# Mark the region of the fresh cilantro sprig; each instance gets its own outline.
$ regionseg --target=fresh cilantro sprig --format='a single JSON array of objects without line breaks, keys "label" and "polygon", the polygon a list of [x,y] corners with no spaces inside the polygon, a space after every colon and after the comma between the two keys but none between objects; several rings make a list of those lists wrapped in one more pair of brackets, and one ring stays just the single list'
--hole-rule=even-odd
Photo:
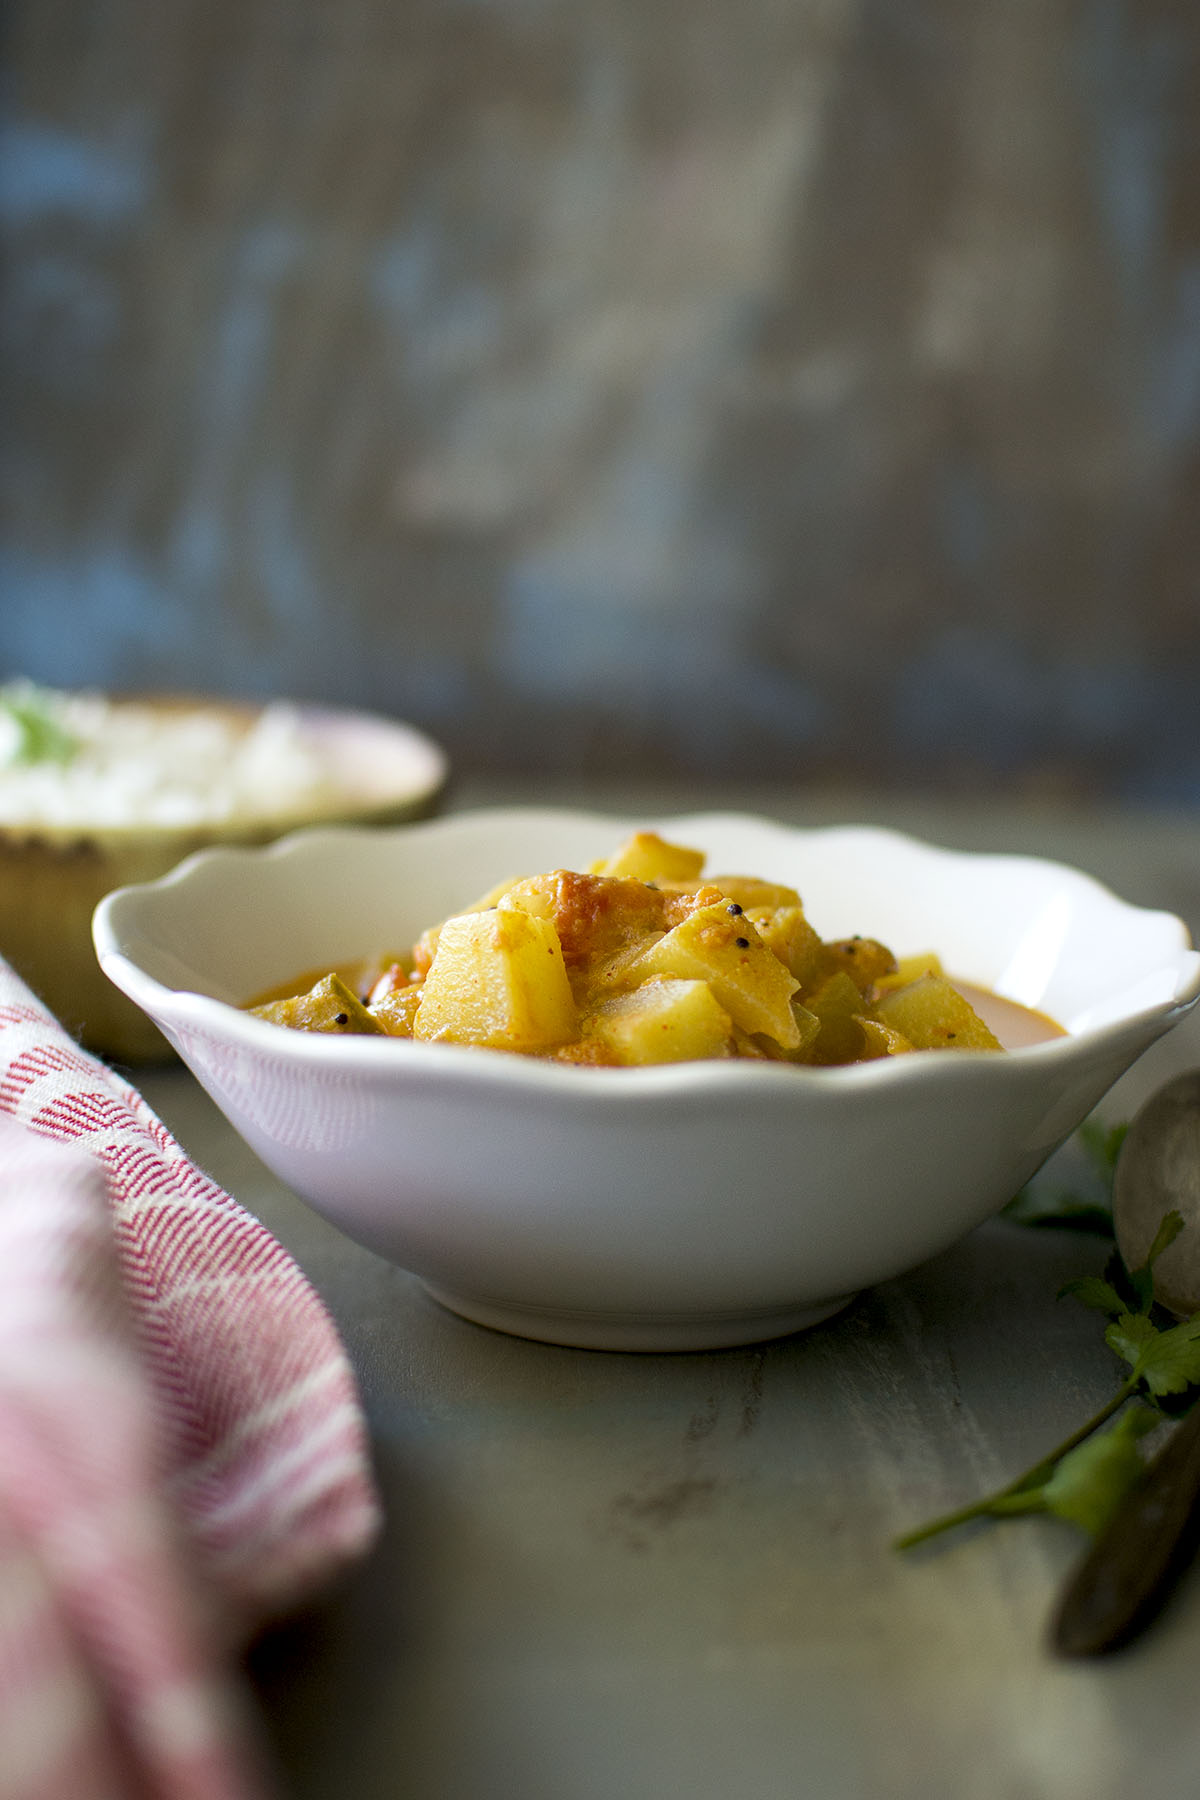
[{"label": "fresh cilantro sprig", "polygon": [[1113,1253],[1103,1277],[1087,1276],[1070,1281],[1060,1289],[1058,1297],[1073,1296],[1083,1304],[1115,1319],[1129,1314],[1134,1309],[1138,1315],[1149,1315],[1154,1305],[1153,1265],[1184,1228],[1179,1212],[1170,1212],[1164,1217],[1149,1248],[1145,1262],[1140,1268],[1131,1272],[1127,1270],[1119,1254]]},{"label": "fresh cilantro sprig", "polygon": [[[911,1531],[896,1540],[896,1549],[909,1549],[975,1518],[1039,1511],[1057,1514],[1097,1536],[1142,1478],[1146,1468],[1137,1446],[1139,1439],[1160,1422],[1163,1415],[1176,1417],[1200,1399],[1200,1312],[1176,1324],[1155,1303],[1153,1265],[1184,1226],[1181,1216],[1173,1211],[1165,1217],[1140,1268],[1127,1270],[1115,1249],[1103,1278],[1088,1276],[1065,1284],[1058,1297],[1071,1296],[1108,1317],[1105,1341],[1129,1369],[1110,1401],[1053,1451],[1001,1489]],[[1114,1425],[1108,1422],[1127,1408]]]}]

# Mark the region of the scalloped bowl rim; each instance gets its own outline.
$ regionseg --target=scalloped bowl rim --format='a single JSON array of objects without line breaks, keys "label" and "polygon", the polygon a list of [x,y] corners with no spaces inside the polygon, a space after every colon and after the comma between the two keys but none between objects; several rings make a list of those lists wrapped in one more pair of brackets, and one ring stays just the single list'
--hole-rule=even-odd
[{"label": "scalloped bowl rim", "polygon": [[1165,952],[1161,968],[1174,967],[1178,977],[1174,992],[1118,1013],[1101,1024],[1072,1027],[1064,1020],[1065,1034],[986,1060],[989,1079],[1002,1079],[1011,1059],[1070,1057],[1083,1040],[1135,1031],[1167,1012],[1184,1010],[1200,999],[1200,960],[1184,922],[1172,913],[1130,904],[1093,876],[1061,861],[1018,853],[962,851],[936,845],[889,827],[853,824],[797,828],[743,812],[686,813],[650,821],[575,809],[513,807],[469,810],[425,822],[387,826],[356,824],[304,826],[265,845],[220,845],[195,851],[157,880],[116,889],[96,909],[93,940],[104,972],[160,1024],[186,1020],[300,1064],[336,1062],[341,1069],[401,1069],[528,1090],[543,1090],[595,1104],[646,1103],[666,1093],[772,1083],[785,1093],[801,1082],[832,1088],[868,1082],[927,1081],[936,1069],[942,1078],[973,1079],[980,1059],[945,1050],[821,1069],[732,1059],[626,1068],[589,1068],[459,1046],[363,1037],[331,1039],[321,1034],[286,1032],[241,1010],[237,1002],[157,978],[130,950],[129,927],[155,895],[188,889],[199,877],[262,863],[318,861],[358,841],[364,848],[393,837],[409,842],[454,838],[484,822],[491,828],[532,827],[552,834],[564,826],[595,828],[614,844],[628,830],[645,828],[696,841],[730,825],[786,836],[818,852],[827,845],[853,846],[917,855],[933,864],[1047,878],[1132,925],[1158,930]]}]

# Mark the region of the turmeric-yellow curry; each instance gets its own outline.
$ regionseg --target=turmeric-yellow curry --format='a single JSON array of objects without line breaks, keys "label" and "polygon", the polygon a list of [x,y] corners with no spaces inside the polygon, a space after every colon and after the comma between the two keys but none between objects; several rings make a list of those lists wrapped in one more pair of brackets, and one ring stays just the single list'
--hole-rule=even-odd
[{"label": "turmeric-yellow curry", "polygon": [[248,1009],[260,1018],[291,1029],[350,1035],[371,1034],[510,1051],[582,1065],[619,1066],[737,1057],[830,1067],[924,1050],[999,1051],[1010,1043],[1060,1035],[1050,1020],[949,980],[935,953],[899,959],[871,937],[824,940],[807,918],[799,894],[789,886],[746,875],[703,876],[704,854],[644,831],[583,873],[563,869],[505,881],[471,906],[425,931],[408,954],[386,954],[306,976],[258,998]]}]

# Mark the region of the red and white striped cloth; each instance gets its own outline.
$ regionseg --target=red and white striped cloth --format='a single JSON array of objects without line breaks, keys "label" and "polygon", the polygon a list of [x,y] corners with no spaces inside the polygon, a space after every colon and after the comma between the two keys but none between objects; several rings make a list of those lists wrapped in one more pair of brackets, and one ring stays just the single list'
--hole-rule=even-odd
[{"label": "red and white striped cloth", "polygon": [[256,1626],[293,1606],[371,1542],[379,1520],[364,1429],[352,1372],[329,1315],[293,1261],[266,1229],[193,1165],[138,1093],[99,1061],[80,1050],[0,959],[0,1796],[8,1800],[256,1800],[271,1788],[233,1671],[237,1652]]}]

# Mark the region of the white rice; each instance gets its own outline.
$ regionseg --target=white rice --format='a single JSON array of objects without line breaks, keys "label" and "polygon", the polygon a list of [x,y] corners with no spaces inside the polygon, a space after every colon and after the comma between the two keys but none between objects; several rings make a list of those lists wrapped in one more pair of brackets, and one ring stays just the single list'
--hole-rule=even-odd
[{"label": "white rice", "polygon": [[15,697],[32,697],[39,711],[72,738],[75,748],[66,760],[20,761],[24,737],[11,713],[0,703],[0,826],[30,828],[146,827],[207,828],[314,810],[336,799],[337,788],[304,733],[299,712],[284,704],[268,705],[247,729],[216,713],[196,710],[170,713],[131,703],[114,704],[97,694],[73,694],[14,686],[6,690]]}]

